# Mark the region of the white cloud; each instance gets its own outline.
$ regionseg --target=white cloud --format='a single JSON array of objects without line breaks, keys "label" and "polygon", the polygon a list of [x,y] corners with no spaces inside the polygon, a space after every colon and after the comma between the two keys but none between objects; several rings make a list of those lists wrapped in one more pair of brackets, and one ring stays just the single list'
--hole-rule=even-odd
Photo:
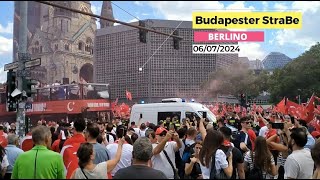
[{"label": "white cloud", "polygon": [[[95,5],[93,4],[95,3],[91,2],[91,9],[93,14],[97,15],[101,15],[101,5],[99,6],[100,5]],[[96,21],[97,29],[100,29],[100,19],[99,18],[95,18],[98,19]]]},{"label": "white cloud", "polygon": [[288,9],[288,8],[285,4],[281,3],[275,3],[274,6],[275,9],[279,11],[284,11]]},{"label": "white cloud", "polygon": [[294,45],[299,46],[305,49],[309,48],[317,42],[320,41],[320,32],[317,27],[318,24],[320,24],[320,2],[310,1],[312,2],[300,1],[296,1],[291,4],[291,8],[289,9],[301,10],[303,14],[302,25],[302,29],[288,29],[280,30],[275,33],[275,40],[276,44],[281,46],[286,45]]},{"label": "white cloud", "polygon": [[143,6],[143,2],[139,1],[134,1],[134,5],[135,4],[138,6]]},{"label": "white cloud", "polygon": [[246,7],[245,6],[245,1],[237,1],[233,3],[226,7],[226,10],[230,10],[245,11],[251,11],[256,9],[252,6]]},{"label": "white cloud", "polygon": [[[252,6],[246,6],[245,1],[237,1],[225,7],[223,3],[216,1],[192,1],[188,2],[176,1],[157,1],[159,2],[148,1],[149,5],[159,14],[165,17],[165,19],[178,20],[183,20],[192,21],[192,11],[201,10],[211,11],[215,10],[217,11],[221,10],[228,11],[252,11],[256,8]],[[240,47],[240,56],[246,56],[252,59],[263,59],[266,54],[262,48],[261,44],[248,42],[246,43],[239,43]],[[246,29],[229,29],[232,31],[246,31]]]},{"label": "white cloud", "polygon": [[165,19],[180,20],[192,20],[192,11],[195,10],[200,10],[205,8],[207,10],[220,10],[224,8],[224,4],[220,2],[216,1],[191,1],[187,2],[179,1],[149,1],[148,3],[156,12],[157,13],[163,15]]},{"label": "white cloud", "polygon": [[2,36],[0,36],[0,55],[7,54],[13,53],[12,52],[13,46],[13,41],[12,39],[8,39]]},{"label": "white cloud", "polygon": [[0,83],[5,83],[7,79],[7,74],[4,70],[4,67],[0,67]]},{"label": "white cloud", "polygon": [[13,23],[12,22],[8,22],[6,27],[5,27],[0,24],[0,33],[4,33],[13,34]]},{"label": "white cloud", "polygon": [[263,10],[267,10],[268,8],[268,2],[266,1],[262,1]]},{"label": "white cloud", "polygon": [[250,60],[261,59],[259,60],[264,59],[265,55],[266,57],[266,53],[263,49],[260,43],[256,43],[250,42],[251,43],[245,42],[240,42],[238,43],[240,48],[239,57],[248,57]]},{"label": "white cloud", "polygon": [[[140,19],[140,17],[134,18],[128,21],[128,23],[137,22],[137,21],[140,21],[138,19]],[[139,18],[137,19],[137,18]]]},{"label": "white cloud", "polygon": [[143,16],[149,16],[151,14],[145,13],[140,14]]}]

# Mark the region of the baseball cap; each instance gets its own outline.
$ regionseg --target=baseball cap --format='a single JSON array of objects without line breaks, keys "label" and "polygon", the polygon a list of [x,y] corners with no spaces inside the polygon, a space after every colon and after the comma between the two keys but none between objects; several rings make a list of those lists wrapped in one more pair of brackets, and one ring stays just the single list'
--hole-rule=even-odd
[{"label": "baseball cap", "polygon": [[163,131],[167,131],[166,132],[168,131],[164,128],[162,127],[158,127],[160,128],[157,128],[156,133],[156,135],[160,135]]},{"label": "baseball cap", "polygon": [[318,131],[314,131],[310,134],[315,138],[316,138],[320,136],[320,132]]}]

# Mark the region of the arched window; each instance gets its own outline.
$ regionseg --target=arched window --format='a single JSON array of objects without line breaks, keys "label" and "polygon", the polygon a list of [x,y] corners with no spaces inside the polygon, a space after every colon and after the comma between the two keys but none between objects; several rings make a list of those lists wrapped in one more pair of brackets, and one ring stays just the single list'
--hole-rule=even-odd
[{"label": "arched window", "polygon": [[55,44],[55,50],[58,50],[58,44]]},{"label": "arched window", "polygon": [[43,51],[43,49],[41,45],[40,47],[40,53],[44,52]]},{"label": "arched window", "polygon": [[90,53],[91,55],[92,53],[92,51],[93,47],[92,49],[93,44],[92,40],[89,36],[86,40],[86,42],[85,51]]},{"label": "arched window", "polygon": [[78,50],[82,50],[81,51],[83,50],[83,44],[84,43],[80,42],[78,44]]},{"label": "arched window", "polygon": [[69,51],[69,44],[65,44],[65,50],[68,51]]}]

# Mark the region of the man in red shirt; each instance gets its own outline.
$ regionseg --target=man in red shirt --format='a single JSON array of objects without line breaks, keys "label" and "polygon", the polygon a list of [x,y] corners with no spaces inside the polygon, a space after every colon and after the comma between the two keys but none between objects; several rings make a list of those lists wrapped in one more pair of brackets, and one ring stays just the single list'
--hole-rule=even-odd
[{"label": "man in red shirt", "polygon": [[63,146],[72,145],[74,143],[82,143],[86,142],[84,134],[84,131],[86,127],[86,123],[84,119],[82,118],[78,119],[74,122],[73,136],[70,138],[66,140]]},{"label": "man in red shirt", "polygon": [[8,144],[7,138],[8,134],[4,132],[4,127],[1,123],[0,128],[0,144],[4,149]]},{"label": "man in red shirt", "polygon": [[81,143],[82,143],[86,142],[84,134],[84,131],[86,127],[86,123],[84,119],[82,118],[78,118],[80,119],[75,120],[73,124],[74,127],[73,132],[73,136],[65,141],[62,149],[61,150],[61,154],[63,158],[64,164],[65,165],[67,174],[66,175],[67,179],[71,179],[70,178],[74,170],[76,170],[78,167],[78,162],[77,151]]}]

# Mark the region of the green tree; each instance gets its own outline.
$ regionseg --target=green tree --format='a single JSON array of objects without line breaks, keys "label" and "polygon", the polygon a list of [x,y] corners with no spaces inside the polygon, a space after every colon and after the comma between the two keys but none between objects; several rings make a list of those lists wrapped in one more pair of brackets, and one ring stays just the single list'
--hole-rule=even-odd
[{"label": "green tree", "polygon": [[314,93],[319,94],[320,92],[320,44],[318,43],[292,61],[285,66],[284,68],[275,70],[269,80],[269,91],[271,94],[271,101],[275,103],[279,102],[283,97],[287,97],[291,100],[296,100],[296,96],[300,95],[302,102],[306,102],[309,97]]},{"label": "green tree", "polygon": [[268,89],[268,78],[269,76],[267,72],[263,71],[256,75],[254,71],[250,70],[247,65],[237,62],[228,67],[220,69],[214,72],[209,76],[209,80],[202,84],[202,88],[205,88],[208,92],[210,96],[214,97],[218,94],[225,95],[233,95],[237,97],[239,94],[244,93],[251,96],[251,97],[255,97],[259,95],[263,91]]}]

